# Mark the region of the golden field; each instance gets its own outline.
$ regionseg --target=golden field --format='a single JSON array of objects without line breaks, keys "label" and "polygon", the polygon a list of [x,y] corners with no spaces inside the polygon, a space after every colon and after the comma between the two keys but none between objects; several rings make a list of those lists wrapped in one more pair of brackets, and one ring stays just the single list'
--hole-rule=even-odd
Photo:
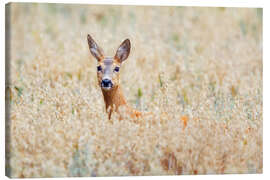
[{"label": "golden field", "polygon": [[[263,130],[262,105],[263,101],[262,56],[262,9],[248,8],[222,8],[135,6],[41,4],[13,3],[7,5],[9,26],[8,47],[9,56],[6,60],[8,70],[6,85],[6,103],[8,108],[6,125],[7,137],[6,175],[13,177],[44,177],[152,175],[244,173],[262,173],[263,165]],[[96,70],[96,61],[90,54],[87,42],[87,33],[91,35],[104,50],[106,55],[114,55],[117,48],[124,39],[129,38],[131,42],[131,52],[129,57],[123,64],[120,71],[122,89],[129,104],[140,111],[153,112],[154,116],[137,119],[136,124],[132,118],[119,121],[115,114],[110,121],[108,120],[101,91],[97,83]]]}]

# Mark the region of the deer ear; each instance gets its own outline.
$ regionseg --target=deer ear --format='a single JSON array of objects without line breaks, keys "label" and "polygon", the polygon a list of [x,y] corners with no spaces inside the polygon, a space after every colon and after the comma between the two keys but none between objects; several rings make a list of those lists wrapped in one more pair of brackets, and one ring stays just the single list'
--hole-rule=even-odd
[{"label": "deer ear", "polygon": [[88,34],[87,38],[89,47],[89,49],[92,55],[99,61],[101,61],[103,59],[104,55],[103,56],[103,51],[96,43],[90,35]]},{"label": "deer ear", "polygon": [[122,43],[119,47],[116,53],[115,58],[115,59],[121,63],[125,60],[126,60],[129,55],[130,51],[130,46],[131,48],[130,41],[131,40],[127,39],[126,40],[122,42]]}]

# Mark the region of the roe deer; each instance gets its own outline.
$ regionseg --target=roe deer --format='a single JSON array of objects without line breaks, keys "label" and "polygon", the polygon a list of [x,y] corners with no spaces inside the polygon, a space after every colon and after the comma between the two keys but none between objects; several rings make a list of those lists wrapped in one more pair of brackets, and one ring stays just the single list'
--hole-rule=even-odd
[{"label": "roe deer", "polygon": [[119,107],[123,108],[125,113],[129,115],[132,118],[136,118],[141,117],[142,113],[137,111],[128,105],[123,95],[121,87],[119,83],[119,73],[122,62],[128,58],[130,51],[130,40],[128,39],[124,40],[117,50],[114,57],[110,57],[104,56],[102,48],[101,49],[89,34],[88,34],[87,38],[90,52],[96,58],[98,63],[97,68],[97,76],[98,82],[103,94],[105,104],[109,119],[111,119],[112,112],[115,112],[119,114],[121,120],[123,117],[119,111]]}]

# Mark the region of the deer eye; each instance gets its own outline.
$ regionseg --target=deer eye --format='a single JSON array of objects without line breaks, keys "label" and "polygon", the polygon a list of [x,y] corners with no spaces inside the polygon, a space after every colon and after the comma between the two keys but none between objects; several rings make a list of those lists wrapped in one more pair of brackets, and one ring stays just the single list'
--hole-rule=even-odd
[{"label": "deer eye", "polygon": [[99,65],[97,68],[97,71],[101,71],[102,69],[101,65],[100,67]]},{"label": "deer eye", "polygon": [[117,72],[119,72],[119,67],[115,67],[114,71]]}]

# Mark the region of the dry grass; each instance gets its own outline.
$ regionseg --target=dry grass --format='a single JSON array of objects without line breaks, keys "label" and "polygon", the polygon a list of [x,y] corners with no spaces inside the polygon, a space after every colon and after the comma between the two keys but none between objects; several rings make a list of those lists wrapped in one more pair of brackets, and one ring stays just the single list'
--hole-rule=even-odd
[{"label": "dry grass", "polygon": [[[100,176],[139,175],[192,174],[234,173],[262,173],[263,160],[262,143],[262,13],[261,9],[164,7],[66,5],[40,4],[11,4],[10,75],[11,80],[7,86],[7,94],[6,101],[10,103],[10,138],[7,168],[8,175],[14,177]],[[140,118],[137,124],[130,119],[119,121],[113,116],[111,123],[107,118],[101,92],[96,80],[96,61],[89,53],[86,36],[89,32],[108,55],[114,55],[117,47],[126,38],[130,38],[132,47],[130,56],[121,68],[121,84],[128,102],[139,110],[155,112],[155,117]]]}]

